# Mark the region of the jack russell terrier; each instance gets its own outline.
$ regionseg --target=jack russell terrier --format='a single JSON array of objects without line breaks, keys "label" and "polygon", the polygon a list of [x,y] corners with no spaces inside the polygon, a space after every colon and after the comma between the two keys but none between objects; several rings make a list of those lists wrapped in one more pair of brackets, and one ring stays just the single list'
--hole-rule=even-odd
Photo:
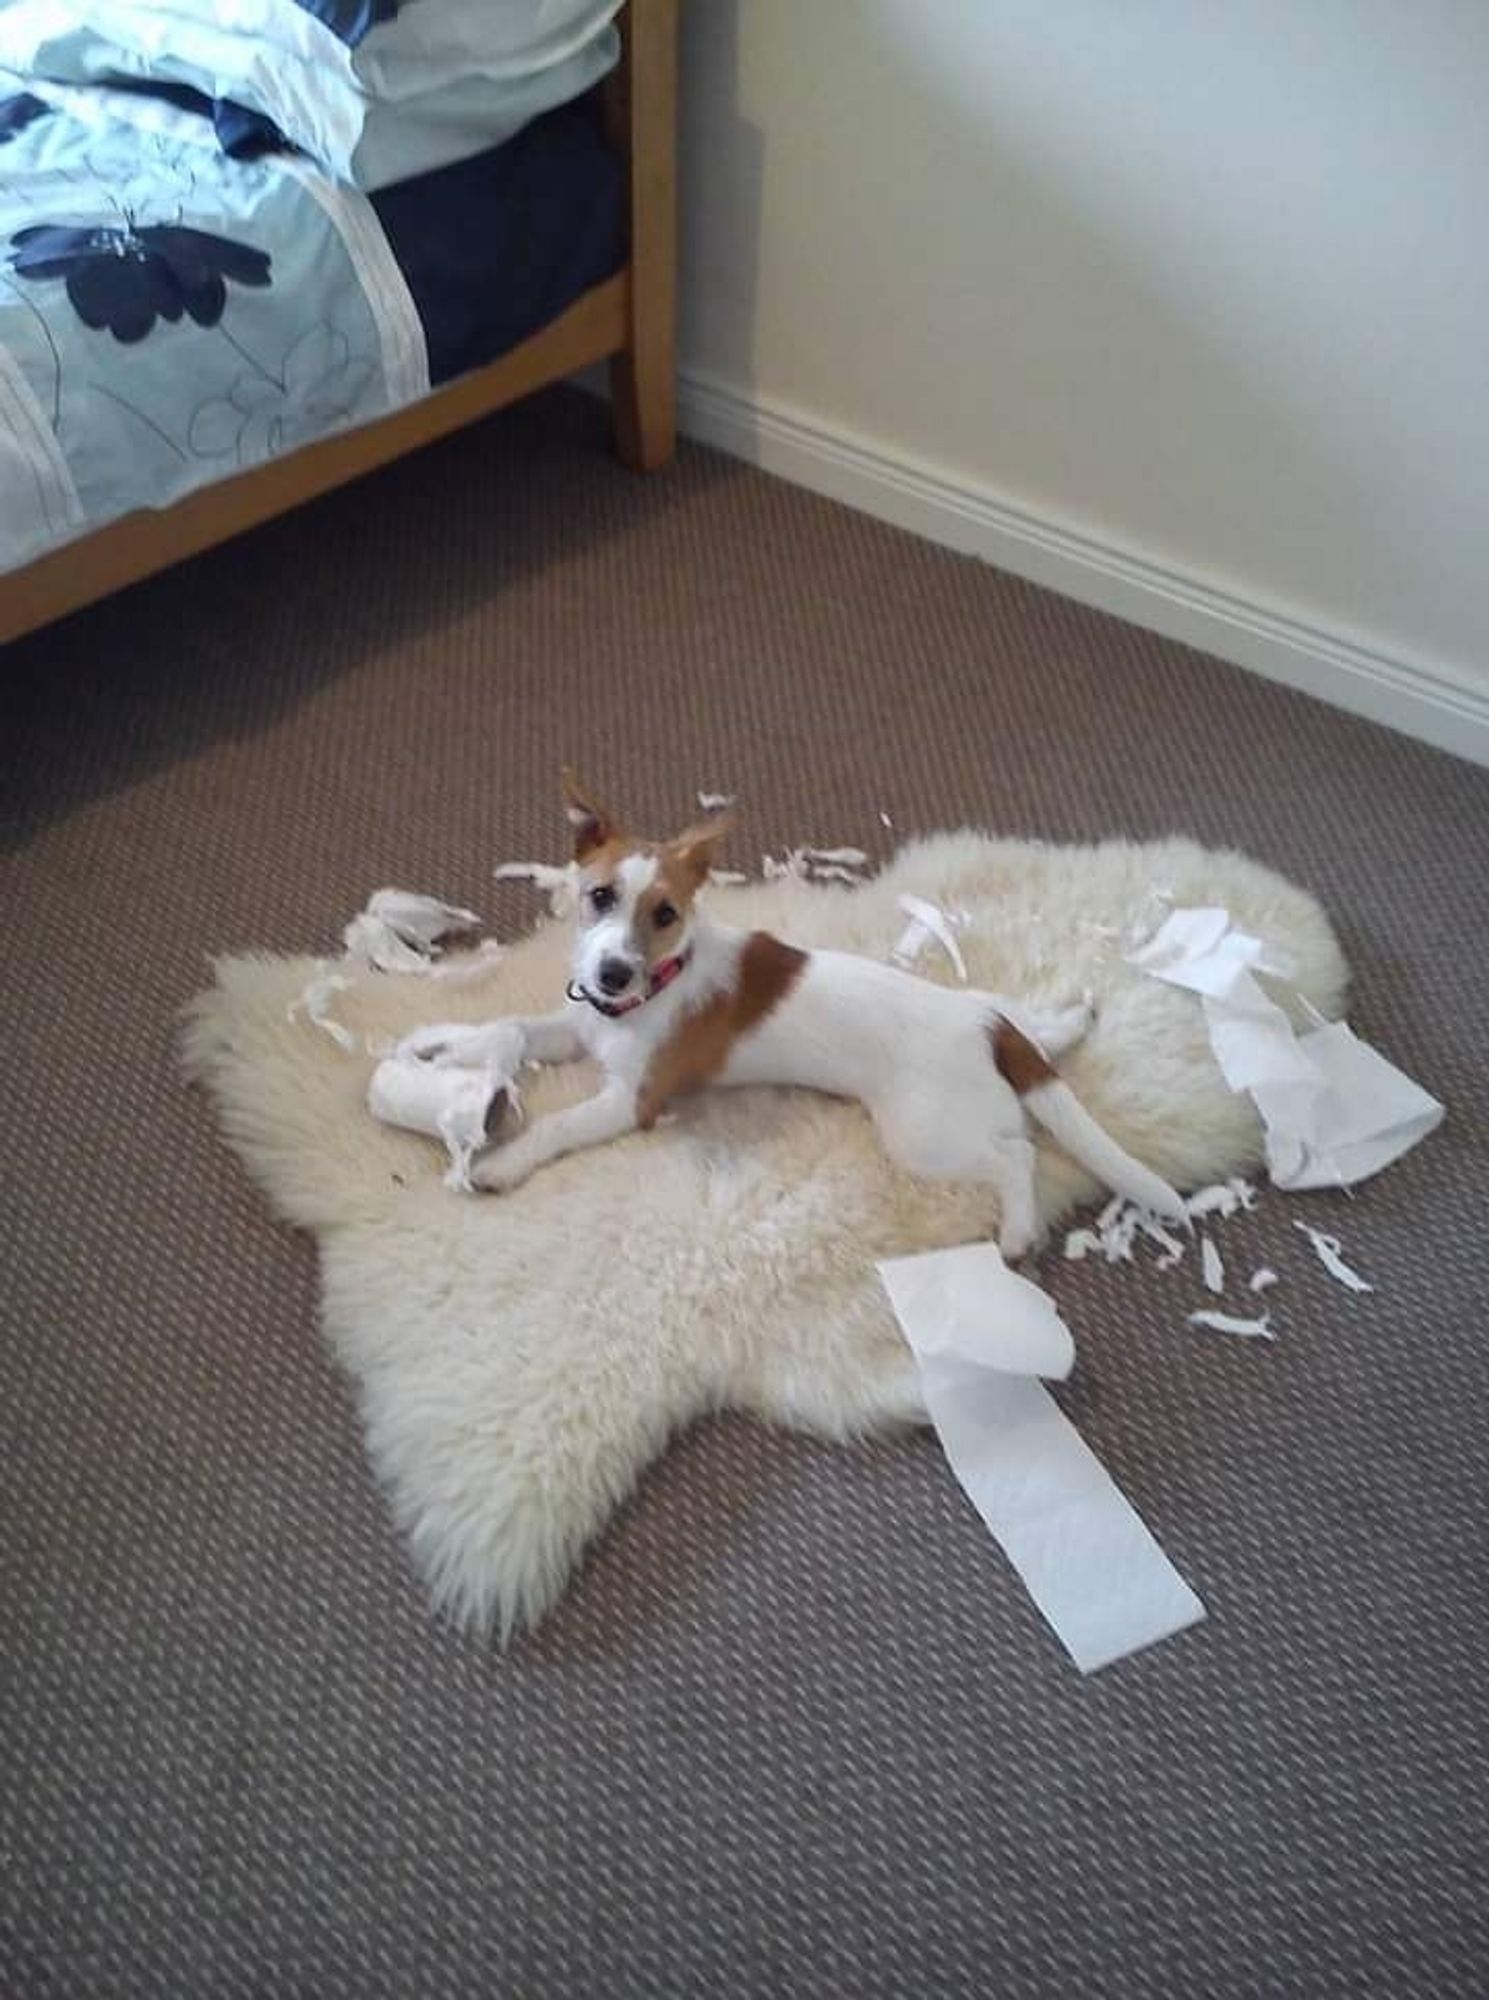
[{"label": "jack russell terrier", "polygon": [[1092,1022],[1088,1004],[1042,1013],[988,992],[948,989],[859,955],[799,949],[764,931],[743,933],[716,923],[696,901],[730,817],[717,816],[663,843],[632,839],[566,770],[564,792],[579,872],[579,908],[567,1005],[555,1014],[479,1025],[433,1025],[407,1036],[399,1052],[442,1064],[480,1066],[510,1048],[514,1024],[521,1029],[524,1059],[546,1065],[593,1057],[604,1074],[598,1094],[574,1107],[543,1117],[478,1160],[472,1179],[488,1191],[511,1190],[549,1160],[652,1127],[672,1099],[710,1084],[799,1086],[862,1103],[893,1160],[916,1177],[987,1182],[999,1199],[1001,1253],[1016,1259],[1038,1242],[1033,1149],[1026,1132],[1025,1111],[1095,1177],[1149,1211],[1178,1222],[1186,1213],[1179,1193],[1116,1145],[1059,1079],[1050,1060],[1080,1041]]}]

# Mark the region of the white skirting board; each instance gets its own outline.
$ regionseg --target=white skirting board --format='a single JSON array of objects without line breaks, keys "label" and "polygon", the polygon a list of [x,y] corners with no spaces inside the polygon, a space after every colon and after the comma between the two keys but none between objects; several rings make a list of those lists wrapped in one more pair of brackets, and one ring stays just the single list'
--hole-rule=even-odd
[{"label": "white skirting board", "polygon": [[953,480],[936,468],[873,448],[783,406],[775,406],[684,370],[679,381],[679,423],[684,433],[793,482],[1069,596],[1475,762],[1489,765],[1489,686],[1408,662],[1277,612],[1002,499],[989,489]]}]

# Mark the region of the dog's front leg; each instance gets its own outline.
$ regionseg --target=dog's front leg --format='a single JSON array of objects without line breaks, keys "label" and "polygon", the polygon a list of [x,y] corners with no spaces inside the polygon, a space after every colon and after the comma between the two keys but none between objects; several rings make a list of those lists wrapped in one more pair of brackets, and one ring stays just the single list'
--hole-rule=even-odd
[{"label": "dog's front leg", "polygon": [[438,1066],[475,1067],[525,1060],[549,1066],[578,1060],[586,1053],[574,1008],[565,1008],[551,1015],[502,1017],[483,1024],[431,1023],[405,1036],[394,1051],[398,1056],[415,1058]]},{"label": "dog's front leg", "polygon": [[481,1157],[474,1166],[471,1178],[477,1187],[495,1192],[505,1192],[523,1183],[537,1167],[570,1153],[603,1144],[636,1129],[637,1119],[636,1092],[631,1084],[611,1079],[597,1095],[576,1106],[538,1119],[510,1143],[499,1146]]}]

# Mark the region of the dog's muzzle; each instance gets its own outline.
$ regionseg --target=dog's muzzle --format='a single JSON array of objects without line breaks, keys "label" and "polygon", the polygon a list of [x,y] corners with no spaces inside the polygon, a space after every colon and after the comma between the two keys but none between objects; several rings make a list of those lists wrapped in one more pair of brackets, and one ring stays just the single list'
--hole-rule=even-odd
[{"label": "dog's muzzle", "polygon": [[568,998],[577,1001],[582,1000],[608,1018],[618,1018],[639,1008],[675,981],[686,967],[692,953],[684,953],[662,962],[653,969],[645,989],[621,999],[611,999],[595,995],[576,980],[570,982],[567,988]]}]

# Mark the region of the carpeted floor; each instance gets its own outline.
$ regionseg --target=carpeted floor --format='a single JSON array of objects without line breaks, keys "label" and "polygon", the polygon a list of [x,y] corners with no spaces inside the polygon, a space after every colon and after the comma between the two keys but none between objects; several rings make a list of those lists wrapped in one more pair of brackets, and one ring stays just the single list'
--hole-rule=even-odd
[{"label": "carpeted floor", "polygon": [[[0,1646],[0,1990],[15,2000],[690,1995],[1461,1995],[1489,1984],[1484,1264],[1489,776],[696,450],[649,483],[611,465],[594,407],[556,394],[17,647],[7,663],[6,1047]],[[1212,1608],[1209,1624],[1087,1683],[1073,1673],[921,1435],[847,1451],[726,1420],[677,1443],[540,1633],[505,1657],[432,1626],[364,1468],[349,1394],[316,1343],[310,1245],[272,1226],[173,1064],[174,1017],[216,948],[315,949],[383,881],[430,888],[519,923],[523,892],[490,887],[491,863],[560,849],[551,773],[567,755],[644,818],[665,823],[703,786],[744,795],[752,854],[811,836],[885,851],[892,835],[966,820],[1057,839],[1181,832],[1246,848],[1322,894],[1357,968],[1356,1024],[1448,1102],[1444,1131],[1354,1199],[1310,1199],[1378,1291],[1355,1300],[1314,1266],[1279,1196],[1224,1241],[1283,1270],[1275,1348],[1194,1335],[1176,1278],[1044,1264],[1082,1346],[1063,1401]]]}]

